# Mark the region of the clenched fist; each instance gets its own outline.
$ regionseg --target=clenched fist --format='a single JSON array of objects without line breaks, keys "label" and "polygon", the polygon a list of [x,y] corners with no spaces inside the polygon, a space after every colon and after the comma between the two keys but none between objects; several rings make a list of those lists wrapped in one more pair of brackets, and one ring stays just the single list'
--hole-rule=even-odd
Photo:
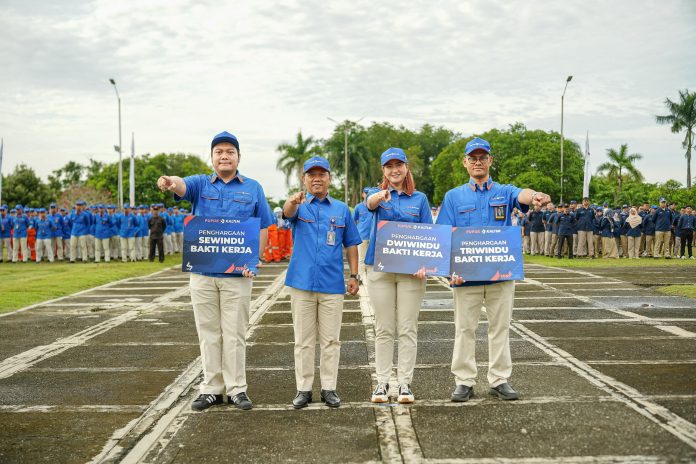
[{"label": "clenched fist", "polygon": [[169,176],[162,176],[158,179],[157,184],[158,188],[163,192],[170,191],[174,190],[176,188],[176,184],[173,179]]},{"label": "clenched fist", "polygon": [[301,205],[305,200],[305,191],[301,191],[296,193],[290,197],[290,202],[295,205]]}]

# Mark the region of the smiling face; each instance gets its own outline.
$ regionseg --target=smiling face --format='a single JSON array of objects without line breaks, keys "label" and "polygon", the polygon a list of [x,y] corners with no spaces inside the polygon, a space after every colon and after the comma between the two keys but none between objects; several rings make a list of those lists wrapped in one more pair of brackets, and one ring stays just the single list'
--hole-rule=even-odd
[{"label": "smiling face", "polygon": [[399,188],[402,186],[407,174],[408,170],[408,165],[401,161],[396,159],[392,159],[382,166],[382,170],[385,177],[392,187]]},{"label": "smiling face", "polygon": [[236,147],[232,144],[228,142],[223,142],[213,146],[211,157],[213,166],[217,174],[222,177],[227,177],[236,173],[240,157],[240,155]]},{"label": "smiling face", "polygon": [[303,175],[303,182],[308,192],[315,196],[322,198],[327,195],[331,179],[330,173],[320,167],[313,167]]},{"label": "smiling face", "polygon": [[464,158],[463,162],[470,176],[475,180],[485,181],[489,176],[489,170],[493,163],[493,158],[484,149],[476,149]]}]

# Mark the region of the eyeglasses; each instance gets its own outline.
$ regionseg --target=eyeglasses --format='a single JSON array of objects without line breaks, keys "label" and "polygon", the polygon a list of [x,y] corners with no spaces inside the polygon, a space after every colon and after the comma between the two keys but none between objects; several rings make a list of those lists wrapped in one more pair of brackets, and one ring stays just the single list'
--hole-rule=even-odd
[{"label": "eyeglasses", "polygon": [[479,163],[483,164],[488,161],[489,157],[488,155],[484,155],[486,156],[475,157],[471,156],[467,156],[467,161],[471,164],[475,164]]}]

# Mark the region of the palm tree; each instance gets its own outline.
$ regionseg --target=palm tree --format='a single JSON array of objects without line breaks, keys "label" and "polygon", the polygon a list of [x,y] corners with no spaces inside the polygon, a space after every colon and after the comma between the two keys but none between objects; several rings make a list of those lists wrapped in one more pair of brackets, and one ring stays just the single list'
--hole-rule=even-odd
[{"label": "palm tree", "polygon": [[282,172],[286,178],[286,186],[289,187],[294,173],[301,187],[302,183],[303,165],[305,161],[313,156],[320,155],[320,149],[315,140],[312,136],[304,138],[300,130],[296,137],[296,141],[294,145],[286,143],[279,144],[276,150],[282,154],[276,163],[276,168]]},{"label": "palm tree", "polygon": [[687,89],[679,92],[680,102],[674,102],[667,98],[665,100],[665,105],[671,114],[662,116],[656,115],[656,122],[659,124],[670,124],[672,133],[678,133],[685,129],[686,133],[683,143],[683,147],[687,149],[685,156],[687,160],[687,188],[691,188],[691,170],[690,166],[691,158],[691,151],[694,144],[694,127],[696,124],[696,93],[691,93]]},{"label": "palm tree", "polygon": [[620,196],[622,191],[623,181],[630,176],[637,181],[643,181],[643,174],[635,167],[633,163],[638,160],[642,159],[642,155],[638,154],[628,154],[628,148],[627,144],[623,144],[618,151],[612,148],[607,150],[607,156],[610,160],[597,167],[597,175],[605,175],[610,179],[618,182],[618,191],[616,197]]}]

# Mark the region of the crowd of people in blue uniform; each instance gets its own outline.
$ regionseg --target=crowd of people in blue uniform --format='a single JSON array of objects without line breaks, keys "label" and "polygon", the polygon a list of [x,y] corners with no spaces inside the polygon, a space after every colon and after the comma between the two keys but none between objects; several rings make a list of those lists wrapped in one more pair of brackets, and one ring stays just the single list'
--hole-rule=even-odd
[{"label": "crowd of people in blue uniform", "polygon": [[[151,239],[151,227],[157,228],[158,221],[149,221],[154,216],[163,218],[162,237],[164,254],[180,253],[183,248],[184,217],[188,214],[187,210],[176,206],[167,208],[162,204],[132,206],[126,203],[121,211],[113,204],[99,204],[87,205],[85,201],[79,199],[71,209],[53,203],[47,208],[31,208],[18,204],[11,208],[4,204],[0,208],[0,262],[34,261],[40,263],[44,261],[95,262],[116,260],[127,261],[153,260],[154,256],[148,252],[152,241],[156,241],[159,237]],[[165,258],[160,252],[160,261]]]},{"label": "crowd of people in blue uniform", "polygon": [[524,254],[541,255],[561,258],[566,255],[570,258],[666,258],[696,259],[692,252],[696,229],[696,211],[690,206],[679,207],[673,202],[668,202],[666,198],[660,198],[657,206],[646,202],[641,205],[624,204],[620,207],[610,208],[606,203],[602,205],[590,204],[590,199],[585,197],[580,204],[574,201],[556,206],[549,204],[544,208],[536,208],[526,213],[516,212],[517,225],[522,226]]}]

